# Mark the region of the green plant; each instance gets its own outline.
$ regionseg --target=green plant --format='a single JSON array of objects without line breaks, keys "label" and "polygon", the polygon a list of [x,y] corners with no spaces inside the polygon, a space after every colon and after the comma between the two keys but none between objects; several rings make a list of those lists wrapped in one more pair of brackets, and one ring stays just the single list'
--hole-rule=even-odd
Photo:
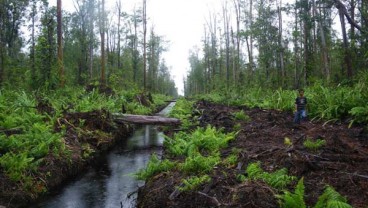
[{"label": "green plant", "polygon": [[312,141],[310,138],[306,138],[308,139],[304,141],[303,144],[307,149],[314,151],[316,151],[321,148],[321,147],[326,145],[326,141],[322,139],[317,139],[316,141]]},{"label": "green plant", "polygon": [[[294,207],[307,208],[304,198],[305,193],[304,180],[302,177],[298,182],[296,187],[294,193],[288,192],[290,191],[286,191],[281,195],[276,195],[276,199],[278,197],[281,208],[296,208]],[[318,199],[317,203],[316,204],[313,208],[352,208],[352,206],[348,204],[346,198],[342,196],[330,186],[326,186],[326,187],[323,193]]]},{"label": "green plant", "polygon": [[187,157],[184,163],[180,165],[180,169],[183,171],[187,173],[194,174],[207,173],[210,171],[221,161],[219,155],[209,156],[207,157],[203,156],[199,153],[195,154],[197,155],[192,155],[191,157]]},{"label": "green plant", "polygon": [[169,114],[170,117],[176,118],[180,119],[182,124],[181,123],[182,128],[186,129],[192,126],[197,125],[197,121],[194,122],[190,120],[192,111],[194,110],[193,107],[194,102],[193,101],[189,101],[185,99],[181,98],[182,99],[178,99],[175,105]]},{"label": "green plant", "polygon": [[159,173],[168,171],[172,169],[176,166],[176,162],[172,162],[166,159],[162,161],[158,158],[156,154],[153,154],[150,159],[148,163],[146,168],[144,169],[139,170],[136,174],[135,172],[135,177],[139,180],[146,180]]},{"label": "green plant", "polygon": [[297,178],[296,177],[287,175],[287,169],[285,168],[280,169],[271,173],[266,172],[260,167],[260,163],[258,161],[257,163],[253,163],[249,164],[246,170],[246,174],[247,173],[249,178],[253,180],[261,180],[265,182],[269,185],[275,188],[280,189],[284,188]]},{"label": "green plant", "polygon": [[231,133],[225,134],[213,127],[207,125],[207,128],[198,128],[190,134],[182,132],[175,134],[174,139],[167,138],[164,143],[164,145],[168,150],[171,155],[178,156],[180,155],[189,156],[193,153],[201,152],[204,153],[210,153],[210,154],[218,152],[222,148],[226,147],[229,141],[234,139],[236,133]]},{"label": "green plant", "polygon": [[235,118],[237,120],[239,120],[248,122],[252,119],[242,110],[237,112],[236,112],[232,114]]},{"label": "green plant", "polygon": [[212,179],[207,175],[204,175],[200,176],[193,176],[183,180],[182,183],[183,185],[177,188],[179,189],[179,190],[184,192],[188,191],[192,191],[197,189],[203,184],[207,183]]},{"label": "green plant", "polygon": [[326,187],[322,195],[319,197],[317,202],[314,208],[352,208],[352,206],[348,204],[346,198],[340,195],[334,188],[330,186],[326,186]]},{"label": "green plant", "polygon": [[283,208],[297,208],[295,207],[302,208],[306,208],[306,205],[304,199],[305,188],[304,185],[304,178],[301,178],[298,182],[296,187],[294,193],[292,193],[288,191],[284,191],[284,194],[282,195],[277,195],[275,196],[279,199],[280,207]]},{"label": "green plant", "polygon": [[368,106],[363,106],[365,107],[356,107],[352,108],[349,112],[350,115],[354,116],[354,118],[351,123],[350,126],[354,123],[352,122],[368,122]]},{"label": "green plant", "polygon": [[232,167],[236,165],[237,165],[238,159],[238,154],[239,154],[241,150],[236,148],[233,148],[232,151],[232,153],[227,157],[223,160],[223,164],[228,167]]}]

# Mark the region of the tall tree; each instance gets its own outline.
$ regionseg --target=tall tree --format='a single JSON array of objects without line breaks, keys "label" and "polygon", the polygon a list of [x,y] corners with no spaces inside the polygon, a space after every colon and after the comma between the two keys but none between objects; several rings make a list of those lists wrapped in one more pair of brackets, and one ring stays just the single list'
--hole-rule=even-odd
[{"label": "tall tree", "polygon": [[146,90],[147,86],[146,87],[146,82],[147,64],[146,49],[146,45],[147,27],[147,10],[146,1],[148,0],[143,0],[143,34],[143,75],[144,73],[143,80],[144,90]]},{"label": "tall tree", "polygon": [[64,72],[63,55],[62,36],[62,0],[57,0],[57,40],[58,48],[57,52],[58,62],[59,73],[60,85],[62,87],[64,87],[65,83]]},{"label": "tall tree", "polygon": [[225,46],[226,65],[226,83],[227,89],[229,89],[230,81],[230,15],[227,6],[227,2],[224,2],[226,3],[222,6],[223,12],[223,18],[224,28]]},{"label": "tall tree", "polygon": [[99,20],[100,18],[100,28],[101,46],[101,74],[100,79],[101,85],[105,85],[106,84],[105,71],[106,64],[105,52],[105,23],[106,25],[105,16],[105,0],[102,0],[101,4],[100,15]]}]

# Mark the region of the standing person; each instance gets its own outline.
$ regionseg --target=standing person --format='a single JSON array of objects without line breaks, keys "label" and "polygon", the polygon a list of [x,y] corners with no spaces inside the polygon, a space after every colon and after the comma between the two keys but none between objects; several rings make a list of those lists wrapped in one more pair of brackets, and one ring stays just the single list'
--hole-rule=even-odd
[{"label": "standing person", "polygon": [[299,96],[296,98],[295,103],[295,108],[294,123],[296,124],[300,124],[300,121],[306,118],[307,115],[306,112],[307,99],[304,95],[304,91],[303,89],[299,89],[298,92],[299,92]]}]

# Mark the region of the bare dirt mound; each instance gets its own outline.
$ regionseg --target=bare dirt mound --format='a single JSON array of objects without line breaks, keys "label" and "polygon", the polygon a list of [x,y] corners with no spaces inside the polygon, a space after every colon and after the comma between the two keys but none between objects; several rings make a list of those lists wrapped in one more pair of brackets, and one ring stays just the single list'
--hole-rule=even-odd
[{"label": "bare dirt mound", "polygon": [[[276,191],[260,181],[251,181],[239,182],[236,177],[240,173],[245,175],[245,169],[249,163],[260,161],[264,170],[273,171],[285,167],[289,169],[289,174],[299,178],[304,177],[306,202],[309,206],[313,206],[327,184],[333,186],[337,191],[348,199],[348,203],[355,207],[368,207],[368,138],[367,131],[364,126],[348,128],[346,124],[335,124],[318,121],[313,122],[308,121],[297,126],[292,123],[293,117],[291,113],[272,110],[252,109],[223,106],[202,101],[197,104],[198,109],[203,112],[201,119],[201,126],[211,125],[229,130],[240,123],[240,131],[235,140],[230,143],[229,147],[223,150],[221,157],[227,157],[233,148],[241,149],[237,167],[226,167],[220,166],[216,167],[211,175],[211,183],[204,185],[198,190],[187,193],[173,194],[175,188],[185,176],[181,173],[175,172],[164,173],[152,178],[139,190],[138,201],[138,207],[268,207],[280,207],[275,197]],[[316,150],[307,149],[303,144],[306,139],[322,139],[326,140],[326,145]],[[251,117],[251,121],[234,121],[232,113],[242,110]],[[285,137],[289,138],[292,145],[284,144]],[[289,188],[292,190],[296,182]]]}]

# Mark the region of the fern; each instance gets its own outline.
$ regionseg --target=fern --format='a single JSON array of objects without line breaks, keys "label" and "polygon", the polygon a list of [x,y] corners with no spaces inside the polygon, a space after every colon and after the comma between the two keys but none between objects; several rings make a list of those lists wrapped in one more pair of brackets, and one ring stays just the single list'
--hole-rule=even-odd
[{"label": "fern", "polygon": [[182,165],[181,163],[180,169],[183,171],[187,173],[193,174],[200,173],[207,173],[213,169],[220,161],[220,157],[218,155],[205,157],[198,153],[197,155],[186,158],[185,162]]},{"label": "fern", "polygon": [[255,163],[253,163],[249,164],[246,170],[247,173],[249,178],[255,180],[262,180],[269,185],[277,189],[281,189],[285,187],[290,184],[290,183],[296,179],[296,177],[287,175],[287,169],[283,168],[272,173],[270,173],[263,171],[261,167],[259,162]]},{"label": "fern", "polygon": [[333,187],[329,186],[328,185],[325,189],[325,190],[321,196],[319,197],[317,202],[314,208],[352,208],[347,202],[346,198],[340,195]]},{"label": "fern", "polygon": [[239,120],[248,122],[252,119],[242,110],[237,112],[236,112],[232,114],[236,120]]},{"label": "fern", "polygon": [[288,191],[284,191],[284,194],[282,195],[276,195],[276,196],[279,200],[279,201],[281,208],[306,208],[306,205],[304,201],[304,195],[305,191],[304,180],[302,177],[298,182],[296,187],[294,193],[292,193]]},{"label": "fern", "polygon": [[158,158],[156,154],[153,154],[150,159],[146,168],[144,169],[142,169],[136,173],[135,172],[135,177],[139,180],[146,180],[159,173],[168,171],[172,169],[176,166],[176,163],[170,161],[166,159],[162,161]]},{"label": "fern", "polygon": [[177,188],[179,189],[179,190],[184,192],[188,191],[192,191],[198,189],[201,185],[210,181],[211,179],[208,175],[204,175],[199,177],[198,176],[194,176],[187,179],[184,179],[182,182],[183,185]]},{"label": "fern", "polygon": [[305,141],[304,141],[303,145],[308,149],[313,150],[311,151],[316,151],[326,144],[326,141],[322,139],[318,139],[314,142],[309,138]]}]

